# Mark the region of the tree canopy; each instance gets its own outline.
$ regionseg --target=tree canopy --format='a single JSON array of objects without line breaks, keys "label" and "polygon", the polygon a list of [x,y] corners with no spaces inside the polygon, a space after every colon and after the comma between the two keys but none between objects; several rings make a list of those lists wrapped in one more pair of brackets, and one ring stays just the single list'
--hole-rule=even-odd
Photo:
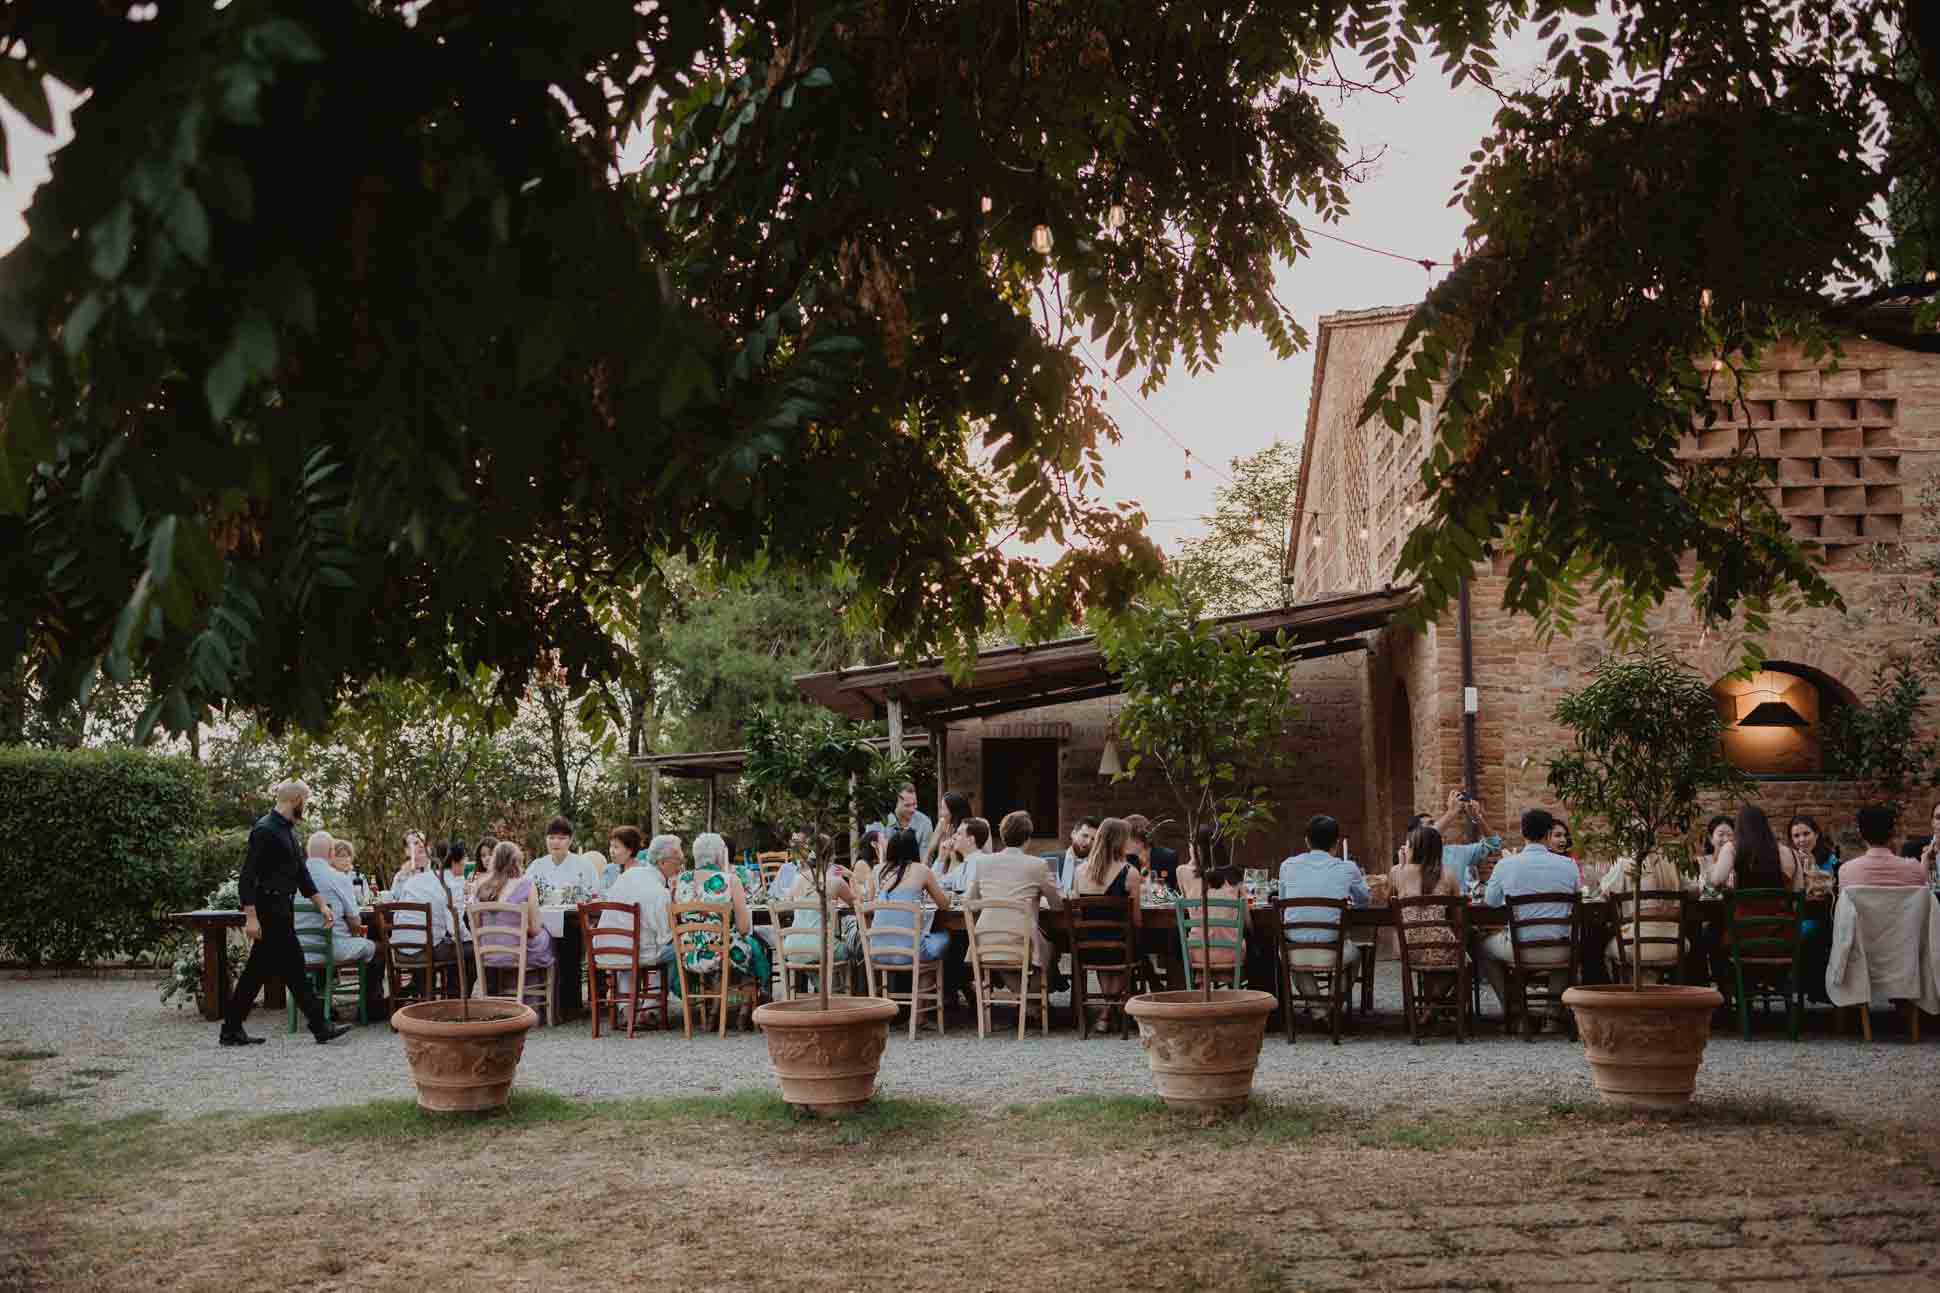
[{"label": "tree canopy", "polygon": [[[1733,463],[1675,474],[1675,436],[1709,413],[1707,355],[1742,371],[1781,336],[1821,346],[1854,321],[1887,327],[1872,298],[1828,295],[1826,283],[1876,284],[1882,272],[1866,221],[1899,180],[1931,171],[1940,14],[1904,0],[1698,5],[1632,0],[1602,19],[1587,0],[1041,0],[1037,3],[408,3],[404,0],[164,0],[142,7],[17,0],[0,13],[0,96],[45,131],[49,77],[85,95],[0,275],[0,341],[9,351],[0,462],[0,655],[35,658],[49,698],[139,675],[156,699],[146,718],[180,731],[223,701],[318,727],[341,694],[375,676],[489,673],[510,703],[543,667],[572,696],[625,671],[623,620],[670,553],[733,567],[769,559],[853,576],[851,610],[906,650],[969,643],[1004,611],[1040,631],[1129,598],[1160,564],[1133,511],[1096,502],[1100,442],[1115,435],[1076,346],[1086,331],[1121,375],[1208,366],[1233,328],[1258,327],[1283,357],[1305,340],[1273,282],[1307,247],[1295,205],[1322,222],[1342,215],[1357,165],[1321,101],[1345,49],[1388,84],[1434,60],[1454,80],[1494,81],[1494,48],[1528,23],[1553,36],[1539,81],[1510,94],[1466,190],[1473,253],[1425,303],[1370,409],[1400,421],[1446,384],[1427,481],[1434,507],[1403,555],[1435,604],[1485,548],[1511,556],[1511,602],[1555,622],[1592,570],[1622,607],[1643,606],[1683,580],[1675,554],[1694,549],[1707,610],[1830,592]],[[1050,564],[1008,554],[994,534],[1068,545]],[[1898,188],[1901,225],[1918,226],[1925,185]]]}]

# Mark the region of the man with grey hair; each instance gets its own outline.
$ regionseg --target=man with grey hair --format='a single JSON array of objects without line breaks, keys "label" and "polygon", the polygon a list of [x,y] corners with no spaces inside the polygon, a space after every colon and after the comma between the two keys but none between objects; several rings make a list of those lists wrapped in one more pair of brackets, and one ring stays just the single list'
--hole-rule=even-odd
[{"label": "man with grey hair", "polygon": [[248,1036],[242,1026],[264,981],[272,977],[282,980],[305,1015],[315,1040],[321,1045],[349,1031],[349,1027],[333,1025],[324,1006],[309,986],[293,921],[293,898],[299,892],[317,904],[324,928],[334,927],[337,917],[327,896],[320,892],[305,864],[304,852],[297,842],[294,824],[302,819],[310,792],[304,781],[294,778],[275,787],[273,808],[252,827],[239,878],[239,897],[244,916],[244,933],[253,948],[225,1008],[219,1042],[226,1047],[259,1044],[266,1039]]},{"label": "man with grey hair", "polygon": [[[316,831],[308,837],[306,868],[319,893],[341,917],[332,930],[332,952],[336,963],[368,966],[375,956],[376,943],[366,936],[359,905],[352,885],[351,876],[333,865],[338,843],[328,832]],[[298,931],[313,932],[327,928],[318,913],[303,911],[295,914],[294,925]],[[367,989],[368,971],[360,969],[360,987]]]},{"label": "man with grey hair", "polygon": [[[624,871],[604,895],[603,901],[636,904],[639,909],[640,964],[670,968],[675,958],[670,913],[672,877],[686,866],[679,836],[668,834],[655,835],[644,851],[644,860],[629,860]],[[633,972],[625,969],[616,975],[616,989],[622,997],[632,992]],[[605,912],[601,918],[601,928],[625,928],[626,916],[616,912]]]}]

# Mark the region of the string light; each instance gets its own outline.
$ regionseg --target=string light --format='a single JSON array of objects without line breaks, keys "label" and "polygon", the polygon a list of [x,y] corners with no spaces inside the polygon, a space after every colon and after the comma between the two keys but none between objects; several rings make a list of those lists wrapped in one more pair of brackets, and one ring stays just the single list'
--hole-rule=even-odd
[{"label": "string light", "polygon": [[1039,224],[1032,230],[1031,245],[1033,251],[1040,255],[1048,255],[1053,248],[1053,235],[1048,225]]},{"label": "string light", "polygon": [[1107,220],[1107,228],[1113,231],[1119,230],[1125,222],[1125,214],[1123,206],[1115,203],[1109,209]]}]

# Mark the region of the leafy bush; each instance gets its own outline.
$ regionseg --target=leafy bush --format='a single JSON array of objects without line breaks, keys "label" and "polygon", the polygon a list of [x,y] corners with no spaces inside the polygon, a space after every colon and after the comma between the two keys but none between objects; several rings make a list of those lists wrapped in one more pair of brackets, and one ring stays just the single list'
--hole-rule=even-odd
[{"label": "leafy bush", "polygon": [[[213,844],[189,847],[208,812],[207,791],[202,769],[187,759],[157,756],[133,749],[59,750],[0,747],[0,879],[0,953],[33,965],[82,963],[113,955],[136,956],[156,947],[168,934],[167,912],[196,906],[211,886],[218,851]],[[231,870],[240,866],[240,846],[227,863]]]},{"label": "leafy bush", "polygon": [[1869,700],[1834,708],[1825,720],[1825,752],[1829,770],[1845,779],[1874,783],[1880,795],[1899,809],[1914,790],[1940,783],[1940,742],[1918,740],[1927,688],[1919,669],[1910,661],[1883,662],[1874,669]]}]

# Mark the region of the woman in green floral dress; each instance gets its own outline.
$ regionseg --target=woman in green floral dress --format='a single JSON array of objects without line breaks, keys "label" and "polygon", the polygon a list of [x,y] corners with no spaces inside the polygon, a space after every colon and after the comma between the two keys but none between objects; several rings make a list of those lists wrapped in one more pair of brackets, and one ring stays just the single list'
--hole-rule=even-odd
[{"label": "woman in green floral dress", "polygon": [[[677,874],[673,886],[673,903],[731,903],[730,931],[725,954],[735,974],[745,974],[765,986],[771,977],[767,944],[752,935],[752,919],[745,886],[730,865],[727,847],[722,836],[711,832],[700,835],[694,842],[692,867]],[[719,970],[722,956],[721,937],[714,933],[682,934],[678,954],[688,975],[711,975]]]}]

